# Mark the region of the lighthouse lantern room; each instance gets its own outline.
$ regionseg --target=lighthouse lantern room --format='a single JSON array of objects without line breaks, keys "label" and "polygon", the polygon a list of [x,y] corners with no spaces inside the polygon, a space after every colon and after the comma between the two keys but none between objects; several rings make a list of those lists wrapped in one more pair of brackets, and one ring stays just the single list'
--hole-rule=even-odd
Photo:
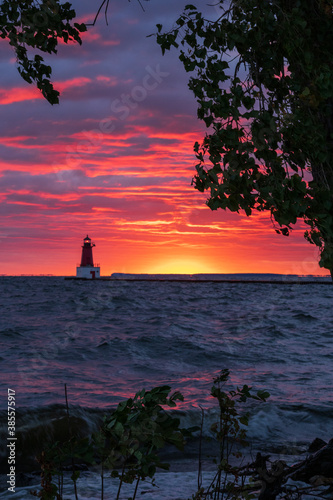
[{"label": "lighthouse lantern room", "polygon": [[81,264],[77,267],[76,274],[76,278],[94,279],[100,277],[100,269],[99,265],[94,266],[93,259],[93,254],[92,250],[95,245],[91,241],[91,240],[87,234],[83,241],[81,260]]}]

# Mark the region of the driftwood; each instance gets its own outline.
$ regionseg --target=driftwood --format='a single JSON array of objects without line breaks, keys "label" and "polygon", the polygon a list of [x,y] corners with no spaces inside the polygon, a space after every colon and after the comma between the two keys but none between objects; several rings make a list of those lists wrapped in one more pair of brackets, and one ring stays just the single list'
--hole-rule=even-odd
[{"label": "driftwood", "polygon": [[275,500],[278,495],[286,491],[285,483],[290,479],[309,484],[309,488],[305,487],[304,490],[311,489],[321,486],[329,486],[324,495],[328,493],[332,495],[324,498],[333,498],[333,439],[331,439],[327,445],[324,441],[316,439],[312,444],[309,449],[312,453],[304,460],[292,466],[288,466],[284,461],[278,460],[272,463],[268,469],[269,456],[264,456],[258,453],[254,462],[247,466],[249,472],[251,471],[254,478],[256,480],[251,489],[258,489],[259,484],[260,490],[258,500]]},{"label": "driftwood", "polygon": [[267,467],[267,463],[269,459],[269,456],[263,456],[259,453],[257,453],[256,459],[252,466],[259,481],[261,485],[260,494],[259,492],[258,500],[275,500],[276,496],[281,492],[282,486],[286,480],[285,478],[285,474],[290,468],[287,467],[286,463],[281,460],[278,460],[272,463],[269,469]]}]

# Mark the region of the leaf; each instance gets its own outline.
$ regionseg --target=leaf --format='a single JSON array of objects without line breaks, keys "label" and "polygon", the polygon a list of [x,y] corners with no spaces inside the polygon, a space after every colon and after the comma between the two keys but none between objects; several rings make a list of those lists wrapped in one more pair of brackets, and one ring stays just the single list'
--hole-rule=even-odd
[{"label": "leaf", "polygon": [[165,440],[160,435],[156,435],[152,437],[152,444],[157,448],[162,448],[164,446],[165,442]]},{"label": "leaf", "polygon": [[72,473],[71,478],[71,479],[74,483],[75,482],[79,479],[80,475],[80,471],[76,470]]},{"label": "leaf", "polygon": [[242,416],[239,418],[239,422],[244,425],[248,426],[248,417],[246,416]]},{"label": "leaf", "polygon": [[263,390],[259,390],[258,392],[257,390],[257,396],[264,401],[270,397],[270,393],[267,391]]}]

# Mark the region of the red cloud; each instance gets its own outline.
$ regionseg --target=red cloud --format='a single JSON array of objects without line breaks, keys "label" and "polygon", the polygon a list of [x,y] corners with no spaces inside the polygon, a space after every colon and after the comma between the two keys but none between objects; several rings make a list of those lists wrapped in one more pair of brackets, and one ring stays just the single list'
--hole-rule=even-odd
[{"label": "red cloud", "polygon": [[[6,105],[11,104],[17,102],[33,100],[38,99],[44,99],[40,91],[34,86],[25,86],[23,87],[15,87],[8,89],[0,89],[0,105]],[[93,80],[85,77],[77,77],[72,79],[58,82],[54,82],[54,87],[61,92],[71,89],[85,86]]]},{"label": "red cloud", "polygon": [[11,104],[17,102],[38,99],[44,99],[40,91],[35,87],[16,87],[9,89],[0,89],[0,104],[3,105]]},{"label": "red cloud", "polygon": [[63,92],[69,89],[71,90],[74,88],[78,87],[82,87],[86,85],[92,81],[90,78],[82,77],[77,77],[72,79],[60,82],[55,82],[55,85],[54,83],[55,88],[61,92]]}]

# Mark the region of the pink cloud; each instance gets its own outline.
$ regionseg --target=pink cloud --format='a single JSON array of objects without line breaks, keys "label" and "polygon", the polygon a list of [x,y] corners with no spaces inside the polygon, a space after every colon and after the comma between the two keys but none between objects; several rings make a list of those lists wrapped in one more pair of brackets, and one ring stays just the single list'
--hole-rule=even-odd
[{"label": "pink cloud", "polygon": [[44,99],[40,91],[33,86],[29,87],[28,86],[24,87],[16,87],[8,89],[0,89],[0,105],[6,105],[18,102],[39,99]]}]

